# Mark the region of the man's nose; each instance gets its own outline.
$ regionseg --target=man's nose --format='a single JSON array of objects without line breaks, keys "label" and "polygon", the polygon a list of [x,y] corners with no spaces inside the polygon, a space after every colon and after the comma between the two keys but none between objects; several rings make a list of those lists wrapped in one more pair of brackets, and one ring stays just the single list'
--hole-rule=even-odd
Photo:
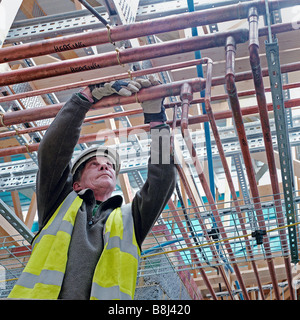
[{"label": "man's nose", "polygon": [[99,170],[108,170],[108,167],[106,163],[100,163],[99,168]]}]

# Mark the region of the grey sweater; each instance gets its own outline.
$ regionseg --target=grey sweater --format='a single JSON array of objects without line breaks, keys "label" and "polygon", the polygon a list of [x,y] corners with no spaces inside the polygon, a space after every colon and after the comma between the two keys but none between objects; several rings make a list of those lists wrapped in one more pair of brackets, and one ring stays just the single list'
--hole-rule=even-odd
[{"label": "grey sweater", "polygon": [[[39,147],[38,156],[39,169],[37,176],[37,200],[39,224],[40,229],[44,226],[67,195],[72,191],[71,158],[80,135],[81,126],[87,112],[91,108],[91,103],[80,98],[77,94],[73,94],[58,114],[47,131]],[[123,200],[121,196],[114,196],[101,203],[93,218],[93,210],[96,203],[92,189],[87,189],[78,194],[84,200],[78,211],[69,248],[66,270],[59,299],[89,299],[93,274],[97,263],[103,250],[103,229],[107,218],[114,209],[122,206]],[[163,153],[171,153],[168,149],[152,142],[151,149],[151,157],[159,160],[152,164],[150,158],[148,164],[148,177],[143,187],[136,194],[131,205],[137,241],[140,246],[165,206],[174,189],[175,183],[175,167],[171,156],[171,164],[160,164]],[[165,125],[162,129],[169,132],[169,128]]]}]

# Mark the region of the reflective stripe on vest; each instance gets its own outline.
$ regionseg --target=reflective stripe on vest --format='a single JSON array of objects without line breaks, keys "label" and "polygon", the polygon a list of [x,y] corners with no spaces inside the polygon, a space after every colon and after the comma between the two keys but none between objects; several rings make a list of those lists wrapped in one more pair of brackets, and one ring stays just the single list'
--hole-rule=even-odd
[{"label": "reflective stripe on vest", "polygon": [[71,192],[61,204],[41,231],[34,240],[32,254],[23,272],[8,297],[9,298],[40,299],[57,299],[60,291],[66,267],[68,250],[75,220],[78,210],[82,203],[82,199],[74,192]]},{"label": "reflective stripe on vest", "polygon": [[[41,299],[57,299],[61,288],[67,263],[68,251],[74,224],[78,210],[82,203],[82,199],[74,192],[71,192],[53,215],[46,225],[37,236],[34,241],[32,254],[23,272],[10,294],[8,298]],[[104,240],[104,249],[101,255],[94,272],[91,294],[91,299],[133,299],[136,283],[138,264],[140,252],[135,236],[131,211],[131,204],[115,209],[109,216],[105,225]],[[122,230],[126,230],[125,234]]]},{"label": "reflective stripe on vest", "polygon": [[105,245],[104,250],[99,260],[94,274],[91,293],[91,299],[106,300],[118,299],[123,300],[130,300],[134,297],[139,259],[140,255],[140,250],[136,241],[134,230],[134,226],[131,211],[131,204],[116,209],[115,209],[108,218],[105,225],[104,238]]}]

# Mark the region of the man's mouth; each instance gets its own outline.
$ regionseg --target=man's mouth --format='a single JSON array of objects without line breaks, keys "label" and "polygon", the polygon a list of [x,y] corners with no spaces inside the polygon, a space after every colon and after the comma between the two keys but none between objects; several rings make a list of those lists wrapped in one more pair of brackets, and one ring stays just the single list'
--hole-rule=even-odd
[{"label": "man's mouth", "polygon": [[98,179],[99,178],[105,176],[107,176],[111,178],[111,176],[107,173],[106,173],[99,175]]}]

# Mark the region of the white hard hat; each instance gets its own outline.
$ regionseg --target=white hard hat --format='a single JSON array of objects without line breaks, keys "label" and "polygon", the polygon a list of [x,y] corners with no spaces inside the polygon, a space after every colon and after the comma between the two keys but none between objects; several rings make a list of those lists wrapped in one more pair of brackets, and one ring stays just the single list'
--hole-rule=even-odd
[{"label": "white hard hat", "polygon": [[72,165],[71,173],[74,175],[79,166],[84,163],[90,159],[94,157],[107,157],[113,165],[116,173],[116,177],[119,174],[120,170],[120,160],[118,152],[114,149],[111,148],[107,146],[91,146],[80,153],[75,159]]}]

